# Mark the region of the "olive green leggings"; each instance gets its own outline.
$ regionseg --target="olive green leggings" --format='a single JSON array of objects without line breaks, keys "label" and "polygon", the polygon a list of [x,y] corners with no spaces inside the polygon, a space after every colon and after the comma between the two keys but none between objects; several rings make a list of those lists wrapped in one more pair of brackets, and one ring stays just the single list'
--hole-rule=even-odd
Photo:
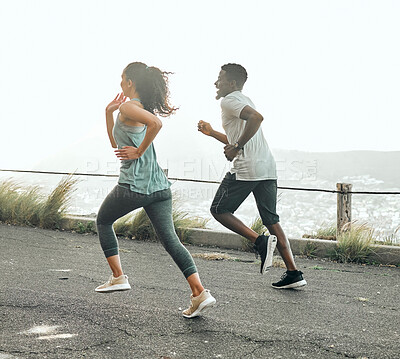
[{"label": "olive green leggings", "polygon": [[96,222],[101,246],[106,257],[110,257],[119,253],[118,248],[118,242],[113,227],[113,223],[119,218],[136,209],[143,207],[147,214],[156,232],[157,236],[166,250],[171,256],[186,278],[198,271],[192,257],[188,251],[181,243],[175,231],[172,216],[172,197],[170,188],[147,195],[134,192],[122,184],[118,184],[109,194],[105,199],[100,207]]}]

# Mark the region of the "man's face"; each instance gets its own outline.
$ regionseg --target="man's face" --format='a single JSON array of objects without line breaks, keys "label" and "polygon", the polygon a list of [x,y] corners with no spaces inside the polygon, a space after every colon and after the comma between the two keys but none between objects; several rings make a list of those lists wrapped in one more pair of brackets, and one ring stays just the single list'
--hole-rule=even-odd
[{"label": "man's face", "polygon": [[226,75],[226,71],[222,70],[219,73],[219,75],[217,81],[213,84],[215,85],[217,89],[217,93],[216,97],[217,101],[219,98],[224,97],[235,90],[235,82],[233,81],[229,81]]}]

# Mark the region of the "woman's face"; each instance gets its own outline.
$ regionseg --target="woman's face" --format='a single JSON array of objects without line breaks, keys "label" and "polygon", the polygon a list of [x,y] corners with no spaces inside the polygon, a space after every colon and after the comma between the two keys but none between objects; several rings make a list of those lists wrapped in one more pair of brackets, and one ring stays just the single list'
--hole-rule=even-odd
[{"label": "woman's face", "polygon": [[131,93],[132,85],[132,81],[126,79],[125,73],[123,73],[121,77],[122,79],[120,85],[123,92],[124,96],[129,97],[130,91]]}]

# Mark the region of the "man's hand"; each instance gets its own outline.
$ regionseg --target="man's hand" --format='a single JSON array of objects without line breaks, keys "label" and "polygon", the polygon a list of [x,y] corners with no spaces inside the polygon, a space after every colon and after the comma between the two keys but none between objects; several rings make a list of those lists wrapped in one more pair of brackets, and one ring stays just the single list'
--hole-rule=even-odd
[{"label": "man's hand", "polygon": [[141,157],[142,154],[139,152],[138,148],[131,146],[125,146],[121,149],[118,149],[114,151],[117,157],[121,160],[134,160],[140,157]]},{"label": "man's hand", "polygon": [[199,131],[206,135],[211,136],[213,129],[209,123],[203,121],[199,121],[198,126],[198,131]]},{"label": "man's hand", "polygon": [[239,154],[240,150],[239,148],[236,148],[232,145],[229,144],[224,147],[224,151],[225,157],[226,157],[228,161],[233,161],[234,158]]}]

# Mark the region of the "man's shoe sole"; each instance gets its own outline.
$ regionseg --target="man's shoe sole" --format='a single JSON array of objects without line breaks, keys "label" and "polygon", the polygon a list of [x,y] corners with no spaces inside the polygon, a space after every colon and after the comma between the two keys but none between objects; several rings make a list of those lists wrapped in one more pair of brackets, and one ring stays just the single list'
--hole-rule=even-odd
[{"label": "man's shoe sole", "polygon": [[305,281],[303,278],[303,280],[293,283],[283,286],[276,286],[272,285],[273,288],[278,289],[290,289],[302,287],[306,285],[307,285],[306,279]]},{"label": "man's shoe sole", "polygon": [[260,273],[262,274],[268,271],[272,266],[273,258],[273,254],[275,250],[277,242],[277,237],[274,235],[270,235],[268,239],[267,250],[267,255],[264,263],[261,269]]},{"label": "man's shoe sole", "polygon": [[212,298],[208,298],[202,302],[196,310],[190,315],[186,315],[184,314],[182,315],[186,318],[192,318],[197,317],[200,313],[200,312],[205,310],[215,305],[216,301],[214,297],[210,297]]},{"label": "man's shoe sole", "polygon": [[120,285],[115,285],[101,289],[95,289],[96,292],[106,292],[123,291],[130,290],[131,288],[132,287],[128,284],[118,284]]}]

